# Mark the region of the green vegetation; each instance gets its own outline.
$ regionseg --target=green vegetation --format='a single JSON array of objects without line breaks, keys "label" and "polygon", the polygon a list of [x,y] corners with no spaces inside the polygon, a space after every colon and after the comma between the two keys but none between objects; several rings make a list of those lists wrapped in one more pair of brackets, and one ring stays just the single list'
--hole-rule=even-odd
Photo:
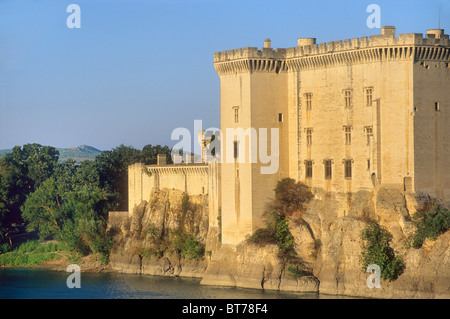
[{"label": "green vegetation", "polygon": [[17,247],[11,251],[0,255],[0,264],[6,266],[30,266],[37,265],[44,262],[59,258],[61,257],[57,252],[61,251],[61,247],[55,243],[39,243],[34,240],[30,240]]},{"label": "green vegetation", "polygon": [[413,215],[413,221],[416,227],[416,231],[413,237],[412,242],[412,247],[416,248],[421,248],[425,239],[436,240],[439,235],[447,231],[450,227],[450,211],[447,209],[442,207],[434,200],[430,200],[432,199],[426,201],[421,209]]},{"label": "green vegetation", "polygon": [[146,232],[149,236],[149,240],[151,247],[147,249],[143,253],[144,256],[155,256],[159,258],[163,257],[165,253],[176,253],[179,258],[190,259],[201,259],[205,254],[205,245],[199,241],[197,237],[185,231],[184,227],[181,226],[174,230],[169,232],[169,234],[165,234],[161,229],[151,224],[147,229]]},{"label": "green vegetation", "polygon": [[[95,160],[96,156],[103,152],[91,146],[83,145],[77,147],[61,148],[56,149],[59,153],[59,162],[63,162],[69,159],[76,160],[74,161],[81,162],[87,160]],[[0,151],[0,157],[13,152],[13,149],[4,149]]]},{"label": "green vegetation", "polygon": [[274,189],[275,193],[275,200],[270,204],[270,209],[276,211],[285,216],[288,217],[295,214],[300,215],[306,208],[307,203],[314,197],[310,190],[308,186],[300,182],[296,183],[294,179],[289,178],[285,178],[278,182],[276,188]]},{"label": "green vegetation", "polygon": [[[138,162],[149,164],[156,164],[157,154],[166,154],[170,160],[170,149],[167,147],[147,145],[141,151],[132,147],[120,146],[110,151],[103,152],[95,157],[95,160],[78,163],[70,159],[61,163],[59,151],[53,147],[36,144],[27,144],[22,147],[17,145],[11,152],[0,158],[0,254],[12,250],[16,235],[23,233],[25,228],[29,232],[36,232],[40,240],[56,239],[75,257],[95,253],[99,254],[101,261],[107,263],[112,244],[112,238],[106,231],[106,219],[108,210],[127,210],[127,173],[128,165]],[[80,148],[90,152],[95,151],[87,146]]]},{"label": "green vegetation", "polygon": [[302,213],[313,196],[308,187],[300,182],[296,183],[293,179],[285,178],[277,183],[275,190],[275,199],[268,205],[268,209],[265,214],[266,227],[256,230],[249,239],[250,242],[260,245],[272,244],[276,244],[279,250],[278,255],[283,267],[287,269],[290,273],[296,277],[300,277],[308,274],[304,264],[295,251],[295,241],[293,236],[290,231],[288,217],[295,214],[298,215]]},{"label": "green vegetation", "polygon": [[198,240],[194,235],[187,233],[184,229],[180,227],[172,232],[172,236],[171,245],[170,249],[176,253],[180,258],[191,259],[199,259],[203,257],[205,253],[205,245]]},{"label": "green vegetation", "polygon": [[184,194],[181,204],[181,209],[177,228],[168,232],[164,232],[164,230],[151,224],[148,226],[145,232],[148,236],[148,239],[151,245],[143,254],[149,256],[163,257],[165,253],[175,253],[179,258],[190,259],[201,259],[205,254],[205,244],[200,241],[196,236],[186,230],[187,216],[195,207],[191,202],[188,195]]},{"label": "green vegetation", "polygon": [[374,222],[370,222],[362,232],[361,237],[363,241],[362,251],[360,257],[360,263],[362,266],[362,270],[365,272],[368,266],[372,264],[375,264],[379,266],[381,271],[381,278],[384,280],[395,280],[402,274],[405,268],[405,264],[401,256],[398,255],[390,246],[392,239],[392,234],[388,232],[386,228]]}]

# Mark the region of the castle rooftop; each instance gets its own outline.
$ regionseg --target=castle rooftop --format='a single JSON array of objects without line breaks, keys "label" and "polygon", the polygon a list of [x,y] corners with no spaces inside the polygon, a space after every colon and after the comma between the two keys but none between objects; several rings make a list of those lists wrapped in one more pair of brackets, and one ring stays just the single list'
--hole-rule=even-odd
[{"label": "castle rooftop", "polygon": [[[297,47],[272,49],[270,46],[270,40],[266,39],[264,47],[260,49],[256,47],[248,47],[214,53],[214,63],[253,58],[262,59],[288,59],[318,55],[330,54],[340,52],[352,51],[383,47],[415,47],[420,46],[433,47],[450,48],[449,35],[445,34],[443,29],[429,29],[425,35],[421,33],[412,33],[400,34],[396,38],[396,30],[394,26],[383,26],[381,34],[365,37],[349,39],[316,44],[316,38],[299,38]],[[447,52],[442,57],[444,60],[449,58],[449,50],[444,50]]]}]

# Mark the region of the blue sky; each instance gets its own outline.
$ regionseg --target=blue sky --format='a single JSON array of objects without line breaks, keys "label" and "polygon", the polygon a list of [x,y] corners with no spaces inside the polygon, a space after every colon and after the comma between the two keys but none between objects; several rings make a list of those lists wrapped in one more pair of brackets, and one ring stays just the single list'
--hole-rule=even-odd
[{"label": "blue sky", "polygon": [[[262,47],[265,38],[271,38],[273,48],[294,47],[299,37],[315,37],[319,43],[379,34],[381,29],[369,29],[366,24],[368,5],[374,3],[381,7],[381,25],[395,25],[398,33],[425,33],[427,29],[438,27],[438,12],[441,7],[441,27],[450,32],[450,0],[382,1],[374,0],[318,1],[170,0],[0,0],[0,149],[33,142],[58,147],[67,147],[85,144],[105,150],[124,144],[140,148],[147,144],[160,144],[172,146],[178,141],[171,141],[171,131],[178,127],[185,127],[193,131],[194,120],[203,120],[203,128],[220,126],[219,110],[220,104],[219,79],[213,67],[213,52],[244,47]],[[81,29],[68,29],[66,7],[73,2],[81,7]]]}]

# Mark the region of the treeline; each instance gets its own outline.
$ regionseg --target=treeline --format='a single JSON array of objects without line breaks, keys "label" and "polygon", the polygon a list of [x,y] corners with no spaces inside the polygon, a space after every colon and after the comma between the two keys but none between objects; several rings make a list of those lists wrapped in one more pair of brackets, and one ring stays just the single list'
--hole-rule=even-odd
[{"label": "treeline", "polygon": [[111,239],[106,233],[106,224],[107,212],[111,210],[127,210],[127,169],[130,164],[141,162],[147,165],[156,164],[158,154],[166,154],[169,163],[171,158],[169,146],[147,145],[141,150],[122,145],[109,151],[104,151],[93,161],[85,161],[78,163],[70,159],[62,163],[58,163],[59,153],[55,147],[36,144],[28,144],[14,147],[12,153],[0,158],[0,254],[10,250],[14,241],[14,236],[22,232],[36,232],[40,240],[55,239],[65,245],[67,249],[75,254],[84,255],[91,253],[99,253],[106,263],[112,243]]}]

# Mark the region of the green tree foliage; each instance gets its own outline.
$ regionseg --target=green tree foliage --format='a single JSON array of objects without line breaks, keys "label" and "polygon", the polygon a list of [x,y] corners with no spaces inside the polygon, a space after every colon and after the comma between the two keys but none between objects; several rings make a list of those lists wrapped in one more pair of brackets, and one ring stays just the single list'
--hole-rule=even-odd
[{"label": "green tree foliage", "polygon": [[96,157],[95,163],[96,163],[100,176],[101,187],[110,187],[111,191],[116,194],[116,199],[113,204],[115,210],[128,210],[128,204],[127,200],[128,196],[128,166],[132,164],[140,162],[140,152],[139,150],[129,146],[120,145],[120,146],[109,151],[105,151]]},{"label": "green tree foliage", "polygon": [[171,244],[169,248],[177,254],[180,258],[195,259],[199,259],[204,256],[205,250],[205,245],[198,240],[196,236],[188,233],[181,227],[180,227],[172,231],[171,238]]},{"label": "green tree foliage", "polygon": [[157,164],[157,154],[165,154],[169,164],[172,163],[171,158],[171,151],[169,147],[159,145],[153,146],[151,144],[144,146],[141,151],[133,147],[121,145],[120,146],[109,151],[105,151],[96,157],[95,163],[98,169],[100,179],[101,187],[109,187],[110,191],[116,194],[115,200],[113,201],[114,209],[119,210],[128,210],[128,166],[135,163],[142,163],[146,165]]},{"label": "green tree foliage", "polygon": [[422,209],[417,212],[413,215],[413,221],[416,227],[416,231],[413,238],[412,246],[417,249],[421,247],[425,239],[436,240],[439,235],[447,231],[450,227],[450,211],[447,209],[441,206],[433,200],[428,200],[430,201],[426,201]]},{"label": "green tree foliage", "polygon": [[36,144],[27,144],[22,147],[16,145],[10,154],[0,158],[0,242],[11,242],[11,236],[18,231],[15,225],[23,222],[20,209],[27,197],[35,188],[40,186],[43,182],[53,174],[58,161],[58,151],[53,147]]},{"label": "green tree foliage", "polygon": [[289,222],[288,217],[297,212],[302,213],[306,208],[306,204],[314,197],[308,187],[300,182],[296,183],[293,179],[285,178],[277,183],[275,190],[275,199],[269,204],[265,214],[266,227],[257,230],[248,240],[259,245],[274,244],[278,245],[278,256],[283,266],[292,274],[298,277],[309,273],[306,269],[305,265],[295,250],[295,240],[289,228]]},{"label": "green tree foliage", "polygon": [[34,143],[32,144],[27,144],[22,147],[18,146],[14,147],[11,154],[6,154],[6,159],[10,158],[16,165],[21,166],[25,169],[27,177],[31,180],[32,188],[36,188],[48,178],[52,175],[58,162],[59,153],[53,146],[44,146]]},{"label": "green tree foliage", "polygon": [[[44,181],[41,186],[28,196],[22,208],[24,220],[28,223],[28,231],[37,231],[41,239],[57,239],[64,243],[70,251],[83,255],[90,253],[99,253],[107,259],[112,243],[105,230],[106,226],[105,220],[109,204],[109,193],[98,186],[99,181],[90,174],[86,182],[82,183],[86,173],[83,165],[76,168],[70,161],[60,165],[53,176]],[[84,164],[86,167],[93,164]]]},{"label": "green tree foliage", "polygon": [[166,159],[168,164],[172,164],[171,154],[171,150],[168,146],[164,146],[158,145],[154,146],[150,144],[149,144],[145,146],[144,146],[141,152],[139,161],[145,164],[146,165],[152,165],[157,163],[157,155],[159,154],[166,155]]},{"label": "green tree foliage", "polygon": [[388,232],[386,228],[374,222],[370,222],[362,232],[361,237],[363,244],[362,251],[360,257],[360,262],[362,266],[362,270],[365,272],[368,266],[372,264],[375,264],[379,266],[381,271],[381,276],[383,280],[395,280],[402,274],[405,268],[405,264],[401,256],[396,253],[390,246],[392,239],[392,234]]},{"label": "green tree foliage", "polygon": [[58,163],[58,152],[54,147],[35,144],[27,144],[22,147],[18,146],[14,147],[12,153],[0,158],[0,254],[10,249],[7,244],[15,230],[14,224],[26,222],[28,231],[36,231],[41,239],[53,238],[61,241],[70,250],[78,254],[100,253],[106,262],[112,242],[106,231],[107,210],[127,209],[127,180],[128,166],[134,163],[156,164],[157,154],[166,154],[170,164],[170,149],[166,146],[145,146],[142,151],[122,145],[110,151],[103,152],[93,161],[83,161],[80,165],[71,159]]}]

